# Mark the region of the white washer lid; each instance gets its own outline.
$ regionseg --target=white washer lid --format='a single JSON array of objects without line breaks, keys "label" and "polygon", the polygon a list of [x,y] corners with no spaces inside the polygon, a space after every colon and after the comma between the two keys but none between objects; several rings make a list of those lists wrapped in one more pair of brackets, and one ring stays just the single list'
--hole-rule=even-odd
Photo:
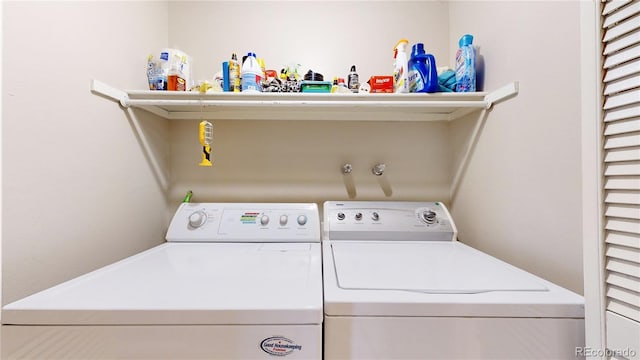
[{"label": "white washer lid", "polygon": [[464,294],[498,291],[548,291],[547,287],[528,274],[511,267],[505,267],[503,263],[492,257],[478,255],[478,251],[466,246],[459,246],[454,242],[428,242],[396,244],[386,242],[360,244],[348,243],[333,243],[332,251],[339,287],[344,289],[399,290],[429,293]]},{"label": "white washer lid", "polygon": [[459,242],[324,241],[323,245],[324,279],[324,313],[330,316],[390,316],[479,317],[543,317],[584,318],[584,299],[579,295]]},{"label": "white washer lid", "polygon": [[322,280],[320,243],[166,243],[7,305],[3,309],[2,321],[6,324],[322,324]]}]

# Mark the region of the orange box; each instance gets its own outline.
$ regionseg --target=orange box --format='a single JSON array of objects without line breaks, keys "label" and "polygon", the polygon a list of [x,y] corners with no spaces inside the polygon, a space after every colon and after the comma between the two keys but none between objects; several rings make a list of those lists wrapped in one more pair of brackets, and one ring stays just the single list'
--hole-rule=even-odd
[{"label": "orange box", "polygon": [[394,91],[393,80],[393,76],[371,76],[369,81],[370,89],[370,93],[393,93]]}]

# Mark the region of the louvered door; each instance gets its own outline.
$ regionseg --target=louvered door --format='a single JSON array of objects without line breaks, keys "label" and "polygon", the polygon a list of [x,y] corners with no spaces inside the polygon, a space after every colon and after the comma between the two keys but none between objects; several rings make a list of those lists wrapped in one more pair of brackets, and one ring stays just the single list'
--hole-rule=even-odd
[{"label": "louvered door", "polygon": [[603,50],[603,90],[604,109],[603,113],[604,129],[603,148],[604,160],[604,236],[605,262],[606,346],[610,351],[607,355],[617,358],[640,356],[640,1],[612,1],[602,3]]}]

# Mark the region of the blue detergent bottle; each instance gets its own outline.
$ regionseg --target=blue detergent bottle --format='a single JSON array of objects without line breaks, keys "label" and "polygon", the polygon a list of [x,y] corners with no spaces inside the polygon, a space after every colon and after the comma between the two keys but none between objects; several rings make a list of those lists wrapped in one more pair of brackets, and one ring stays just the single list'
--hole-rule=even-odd
[{"label": "blue detergent bottle", "polygon": [[409,88],[411,93],[431,93],[439,91],[438,79],[435,58],[432,54],[426,54],[424,50],[424,43],[417,43],[412,46],[411,56],[408,64],[409,72]]},{"label": "blue detergent bottle", "polygon": [[473,35],[466,34],[459,39],[459,48],[456,53],[456,92],[476,92],[475,51],[473,47]]}]

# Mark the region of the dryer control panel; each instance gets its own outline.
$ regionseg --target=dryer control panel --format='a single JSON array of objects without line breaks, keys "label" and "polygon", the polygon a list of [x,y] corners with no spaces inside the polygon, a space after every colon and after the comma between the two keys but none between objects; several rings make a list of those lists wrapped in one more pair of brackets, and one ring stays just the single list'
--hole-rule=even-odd
[{"label": "dryer control panel", "polygon": [[447,208],[440,202],[387,202],[365,201],[326,201],[323,207],[323,217],[324,223],[323,236],[324,240],[358,240],[437,241],[455,241],[457,236],[456,228]]},{"label": "dryer control panel", "polygon": [[167,241],[176,242],[320,242],[320,223],[317,205],[313,203],[182,203],[177,210],[170,224],[166,237]]}]

